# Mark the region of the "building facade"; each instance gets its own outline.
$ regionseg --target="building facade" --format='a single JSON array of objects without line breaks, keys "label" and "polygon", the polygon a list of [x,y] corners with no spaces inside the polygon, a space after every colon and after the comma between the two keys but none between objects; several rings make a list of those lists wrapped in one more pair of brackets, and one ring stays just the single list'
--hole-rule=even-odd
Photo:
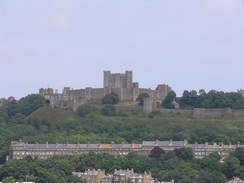
[{"label": "building facade", "polygon": [[121,170],[122,169],[119,170],[115,169],[114,173],[105,175],[105,171],[99,169],[97,170],[88,170],[84,172],[73,172],[73,175],[75,175],[83,179],[87,180],[87,183],[148,183],[152,181],[153,179],[151,175],[151,172],[137,173],[135,173],[133,169]]},{"label": "building facade", "polygon": [[229,156],[230,152],[236,151],[237,148],[244,148],[244,146],[239,143],[235,145],[229,144],[230,145],[220,144],[220,145],[215,143],[211,145],[207,143],[203,144],[194,143],[196,144],[188,144],[187,140],[183,141],[161,141],[155,140],[157,141],[145,141],[141,144],[80,144],[48,144],[49,143],[43,144],[31,144],[25,143],[21,141],[16,141],[12,142],[9,151],[9,160],[18,159],[23,159],[24,157],[29,155],[33,157],[37,156],[42,159],[46,159],[54,155],[72,155],[88,153],[92,150],[98,153],[107,153],[111,154],[115,156],[121,155],[122,156],[126,155],[131,152],[135,152],[144,155],[150,155],[151,150],[156,146],[162,148],[166,152],[181,148],[190,148],[193,150],[195,158],[202,158],[206,155],[208,155],[211,153],[216,152],[221,155],[223,159]]},{"label": "building facade", "polygon": [[81,178],[86,180],[87,182],[88,183],[101,183],[102,178],[105,176],[105,171],[99,169],[97,170],[94,169],[92,170],[89,169],[84,172],[73,172],[72,174],[77,176]]}]

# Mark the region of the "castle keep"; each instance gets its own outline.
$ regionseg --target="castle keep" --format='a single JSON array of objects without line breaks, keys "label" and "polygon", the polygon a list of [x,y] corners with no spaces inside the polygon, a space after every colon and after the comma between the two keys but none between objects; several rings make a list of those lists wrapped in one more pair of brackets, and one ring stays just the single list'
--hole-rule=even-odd
[{"label": "castle keep", "polygon": [[46,98],[46,103],[52,107],[56,106],[61,107],[69,107],[75,110],[81,105],[85,103],[87,100],[91,99],[102,98],[106,95],[112,92],[117,93],[119,96],[120,100],[131,100],[135,101],[139,94],[144,93],[148,93],[152,97],[157,100],[158,99],[163,100],[167,94],[172,89],[168,85],[162,84],[158,85],[155,90],[144,88],[139,88],[139,82],[133,82],[133,76],[132,71],[127,71],[124,73],[112,73],[109,71],[104,71],[104,77],[103,88],[95,88],[87,87],[84,89],[78,89],[74,90],[69,87],[64,87],[62,93],[58,93],[56,89],[55,93],[52,88],[45,89],[41,88],[38,93]]}]

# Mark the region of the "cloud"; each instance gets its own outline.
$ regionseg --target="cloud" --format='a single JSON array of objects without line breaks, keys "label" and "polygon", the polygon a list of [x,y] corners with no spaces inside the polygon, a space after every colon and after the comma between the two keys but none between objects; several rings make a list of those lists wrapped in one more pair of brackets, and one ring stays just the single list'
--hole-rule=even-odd
[{"label": "cloud", "polygon": [[61,14],[56,14],[58,15],[54,15],[48,18],[48,21],[49,25],[57,27],[68,27],[69,23],[67,17],[65,15]]},{"label": "cloud", "polygon": [[234,16],[241,11],[243,11],[244,9],[244,2],[241,0],[207,0],[205,4],[205,8],[206,7],[210,9],[213,9],[220,12],[230,16]]}]

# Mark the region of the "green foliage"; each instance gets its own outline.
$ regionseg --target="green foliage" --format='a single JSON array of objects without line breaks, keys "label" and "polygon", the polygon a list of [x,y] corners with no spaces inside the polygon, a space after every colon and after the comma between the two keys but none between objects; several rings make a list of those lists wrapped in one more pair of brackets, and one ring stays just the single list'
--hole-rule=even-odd
[{"label": "green foliage", "polygon": [[108,104],[104,106],[101,111],[101,114],[105,116],[115,116],[116,114],[116,109],[114,105]]},{"label": "green foliage", "polygon": [[244,99],[243,99],[241,94],[239,93],[234,92],[226,93],[220,91],[220,92],[214,90],[210,90],[207,94],[204,90],[199,90],[199,96],[195,90],[189,91],[185,90],[182,97],[181,98],[179,103],[181,108],[191,107],[200,108],[224,108],[229,107],[235,109],[243,109],[244,107]]},{"label": "green foliage", "polygon": [[157,146],[155,146],[151,151],[149,156],[153,158],[156,158],[158,160],[162,154],[165,154],[165,151],[159,147]]},{"label": "green foliage", "polygon": [[136,99],[136,102],[137,100],[139,104],[142,105],[143,105],[143,98],[150,97],[148,93],[141,93],[141,95],[140,93]]},{"label": "green foliage", "polygon": [[189,161],[193,159],[194,158],[194,154],[192,149],[190,148],[184,148],[182,152],[179,157],[184,160],[187,161]]},{"label": "green foliage", "polygon": [[172,109],[176,107],[172,104],[173,101],[176,97],[176,93],[174,91],[170,91],[166,96],[164,100],[162,102],[162,107],[168,108]]},{"label": "green foliage", "polygon": [[102,99],[102,104],[113,104],[114,105],[118,103],[119,102],[119,98],[118,94],[117,94],[113,92],[112,93],[105,95]]},{"label": "green foliage", "polygon": [[9,123],[22,124],[24,123],[24,120],[25,116],[24,115],[20,113],[16,113],[15,115],[10,118]]},{"label": "green foliage", "polygon": [[[177,152],[179,157],[176,156],[176,151],[170,151],[166,153],[161,150],[157,147],[156,146],[152,152],[157,152],[154,158],[147,156],[138,154],[133,152],[123,156],[114,157],[113,155],[105,153],[97,154],[93,151],[91,151],[87,154],[83,154],[70,156],[54,156],[48,160],[38,159],[34,159],[27,157],[23,160],[17,160],[9,162],[6,162],[0,166],[0,180],[6,181],[19,180],[24,180],[27,174],[28,180],[44,183],[48,182],[53,183],[64,182],[73,183],[83,183],[87,182],[71,174],[74,172],[84,171],[88,169],[104,169],[108,173],[112,173],[116,167],[116,169],[122,169],[133,168],[135,172],[151,171],[153,177],[158,179],[160,181],[171,181],[173,178],[175,182],[188,183],[190,182],[195,183],[223,183],[227,182],[227,177],[232,179],[232,176],[238,176],[241,178],[243,174],[243,166],[240,166],[240,162],[238,158],[231,156],[226,159],[224,163],[220,163],[216,155],[206,156],[202,159],[195,159],[189,158],[190,153],[188,148],[182,149]],[[158,149],[161,153],[157,153]],[[161,154],[160,158],[157,157]]]},{"label": "green foliage", "polygon": [[11,176],[9,177],[4,178],[2,182],[5,183],[15,183],[15,179]]},{"label": "green foliage", "polygon": [[[23,114],[21,115],[27,116],[36,110],[44,106],[44,102],[45,98],[42,96],[38,94],[32,94],[20,99],[18,102],[15,100],[8,102],[4,105],[2,109],[8,114],[8,117],[11,117],[18,113]],[[5,117],[6,119],[6,115],[4,115]]]},{"label": "green foliage", "polygon": [[80,106],[79,106],[76,112],[76,113],[82,117],[86,117],[89,113],[93,112],[93,110],[94,110],[92,106],[88,104],[84,104]]},{"label": "green foliage", "polygon": [[42,96],[38,94],[32,94],[30,95],[29,95],[25,97],[20,99],[18,103],[19,107],[19,112],[25,116],[27,116],[38,109],[44,106],[44,104],[45,98]]},{"label": "green foliage", "polygon": [[[162,181],[170,181],[173,177],[176,182],[226,182],[226,176],[229,180],[233,175],[244,179],[243,167],[244,157],[242,148],[232,154],[227,158],[224,163],[219,163],[219,156],[215,153],[208,156],[200,160],[192,159],[192,154],[184,148],[180,153],[172,152],[161,154],[159,158],[152,158],[131,153],[124,157],[114,157],[108,154],[100,154],[90,153],[85,155],[71,156],[62,156],[54,157],[48,160],[33,159],[27,156],[24,160],[17,160],[10,162],[4,162],[9,149],[10,142],[14,140],[22,139],[22,141],[32,143],[47,143],[45,142],[54,143],[58,142],[61,143],[111,143],[112,141],[116,143],[140,143],[144,140],[153,140],[157,139],[162,140],[181,140],[188,139],[190,143],[221,142],[227,143],[231,142],[235,144],[239,141],[244,144],[244,126],[242,117],[226,119],[219,118],[210,118],[194,119],[183,114],[172,117],[171,114],[163,113],[153,113],[153,118],[149,119],[146,115],[140,112],[120,112],[115,112],[113,117],[103,116],[95,110],[92,118],[88,117],[82,118],[73,112],[60,109],[40,108],[31,114],[23,120],[23,114],[15,111],[14,104],[13,111],[7,111],[5,106],[0,108],[0,116],[2,120],[0,123],[0,161],[2,165],[0,167],[0,180],[11,176],[18,181],[25,180],[26,174],[29,180],[40,182],[75,182],[80,180],[71,175],[71,171],[83,171],[89,168],[104,169],[108,172],[112,172],[115,168],[120,169],[133,168],[139,172],[147,171],[151,171],[154,177]],[[13,115],[8,116],[8,112]]]}]

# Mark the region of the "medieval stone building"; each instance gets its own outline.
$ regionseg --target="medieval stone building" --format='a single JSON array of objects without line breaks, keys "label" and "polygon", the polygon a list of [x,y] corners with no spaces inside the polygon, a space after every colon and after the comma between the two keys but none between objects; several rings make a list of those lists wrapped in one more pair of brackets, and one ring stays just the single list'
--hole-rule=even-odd
[{"label": "medieval stone building", "polygon": [[130,100],[135,101],[139,94],[143,93],[147,93],[155,99],[160,99],[160,100],[164,99],[167,94],[172,89],[168,85],[162,84],[158,85],[155,90],[153,90],[146,88],[139,88],[139,82],[133,82],[133,76],[132,71],[127,71],[123,74],[119,73],[112,73],[109,71],[104,71],[104,81],[103,88],[95,88],[87,87],[84,89],[76,89],[74,90],[69,87],[64,87],[62,93],[58,93],[58,90],[54,91],[51,87],[46,89],[41,88],[38,93],[46,98],[46,103],[52,107],[56,106],[59,107],[69,107],[75,110],[81,105],[85,103],[86,101],[90,99],[103,98],[107,94],[113,92],[119,95],[120,100]]}]

